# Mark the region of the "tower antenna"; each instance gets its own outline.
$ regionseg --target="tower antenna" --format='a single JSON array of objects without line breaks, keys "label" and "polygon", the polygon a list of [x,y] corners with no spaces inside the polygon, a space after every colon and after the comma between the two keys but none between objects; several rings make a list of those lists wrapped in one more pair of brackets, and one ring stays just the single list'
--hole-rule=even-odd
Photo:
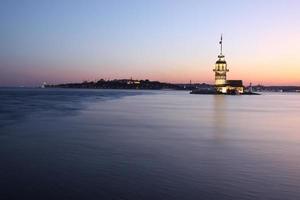
[{"label": "tower antenna", "polygon": [[223,46],[222,47],[223,43],[222,35],[221,33],[221,38],[219,43],[220,45],[220,55],[222,55],[222,52],[223,48],[222,50]]}]

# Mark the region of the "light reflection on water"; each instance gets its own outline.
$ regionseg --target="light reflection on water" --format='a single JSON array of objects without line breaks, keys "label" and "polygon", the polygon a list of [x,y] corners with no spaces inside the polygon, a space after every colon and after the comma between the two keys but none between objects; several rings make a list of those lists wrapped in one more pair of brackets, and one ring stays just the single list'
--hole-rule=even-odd
[{"label": "light reflection on water", "polygon": [[[0,147],[0,154],[2,161],[0,174],[1,196],[13,198],[68,199],[300,199],[300,107],[298,94],[266,94],[259,96],[230,96],[190,95],[186,92],[178,91],[126,91],[96,90],[34,91],[14,91],[17,96],[10,100],[7,92],[0,91],[0,96],[6,95],[6,99],[2,98],[1,110],[6,110],[10,115],[0,113]],[[3,123],[8,117],[11,123]],[[19,103],[15,103],[17,98]]]}]

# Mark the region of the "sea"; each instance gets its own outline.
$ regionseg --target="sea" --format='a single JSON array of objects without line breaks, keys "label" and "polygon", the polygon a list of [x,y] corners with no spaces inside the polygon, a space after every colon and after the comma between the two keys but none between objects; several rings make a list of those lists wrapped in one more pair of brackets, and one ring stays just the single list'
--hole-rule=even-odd
[{"label": "sea", "polygon": [[255,96],[190,95],[188,91],[154,90],[112,90],[90,89],[41,89],[19,88],[1,88],[0,93],[0,199],[34,199],[45,200],[49,199],[146,200],[277,200],[300,200],[300,93],[265,93]]}]

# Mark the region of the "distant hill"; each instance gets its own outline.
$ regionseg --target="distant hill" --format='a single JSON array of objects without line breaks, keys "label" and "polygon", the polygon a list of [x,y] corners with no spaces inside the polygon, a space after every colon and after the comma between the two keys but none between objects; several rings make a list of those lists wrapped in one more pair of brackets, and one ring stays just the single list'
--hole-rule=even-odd
[{"label": "distant hill", "polygon": [[182,88],[179,85],[167,83],[163,83],[158,81],[142,80],[122,79],[108,80],[100,79],[100,80],[96,82],[92,81],[90,82],[86,81],[81,83],[71,83],[52,85],[46,85],[45,87],[52,88],[50,87],[61,88],[91,88],[97,89],[95,88],[102,89],[152,89],[156,90],[165,89],[176,89],[178,90]]}]

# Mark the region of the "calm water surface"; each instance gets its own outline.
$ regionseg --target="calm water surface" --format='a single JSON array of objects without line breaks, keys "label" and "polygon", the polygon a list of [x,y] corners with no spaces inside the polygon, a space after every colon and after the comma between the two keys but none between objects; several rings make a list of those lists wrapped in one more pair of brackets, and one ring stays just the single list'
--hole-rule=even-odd
[{"label": "calm water surface", "polygon": [[261,199],[296,200],[300,199],[300,94],[266,94],[259,96],[223,96],[193,95],[180,91],[141,91],[107,90],[9,89],[0,89],[0,199],[150,199],[178,200],[185,199]]}]

